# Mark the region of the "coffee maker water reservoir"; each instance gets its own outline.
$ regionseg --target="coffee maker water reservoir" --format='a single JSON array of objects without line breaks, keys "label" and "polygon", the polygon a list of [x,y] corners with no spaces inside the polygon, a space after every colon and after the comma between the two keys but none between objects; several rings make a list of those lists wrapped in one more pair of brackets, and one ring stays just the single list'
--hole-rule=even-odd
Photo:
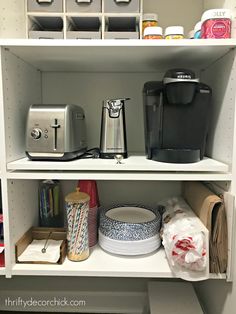
[{"label": "coffee maker water reservoir", "polygon": [[145,146],[147,158],[161,162],[176,163],[191,163],[196,162],[202,159],[204,155],[209,122],[211,101],[212,92],[210,87],[205,84],[199,82],[199,80],[192,71],[183,69],[174,69],[166,72],[163,81],[153,81],[145,83],[143,91],[144,105]]}]

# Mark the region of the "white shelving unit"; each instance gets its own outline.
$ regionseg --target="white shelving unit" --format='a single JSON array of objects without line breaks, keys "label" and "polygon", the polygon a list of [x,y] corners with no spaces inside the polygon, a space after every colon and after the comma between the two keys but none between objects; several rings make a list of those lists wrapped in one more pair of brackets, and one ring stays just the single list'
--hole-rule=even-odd
[{"label": "white shelving unit", "polygon": [[[141,115],[142,102],[140,88],[147,79],[162,75],[162,71],[171,63],[182,66],[184,62],[190,63],[204,80],[211,80],[211,74],[217,72],[222,74],[222,69],[235,60],[236,40],[226,40],[222,42],[215,40],[199,41],[198,47],[195,42],[186,40],[148,43],[137,41],[130,45],[122,40],[118,46],[117,41],[111,41],[106,45],[104,41],[68,41],[64,42],[58,41],[7,40],[0,42],[2,49],[4,122],[6,126],[4,131],[5,135],[3,141],[6,148],[6,169],[3,174],[3,183],[7,184],[8,198],[5,203],[9,208],[9,246],[7,254],[11,264],[10,275],[36,275],[51,274],[55,275],[102,276],[156,277],[172,278],[173,276],[163,256],[163,250],[149,257],[133,259],[125,258],[125,264],[121,263],[122,257],[111,256],[97,247],[87,262],[77,265],[68,261],[61,266],[56,265],[47,269],[48,266],[15,264],[14,247],[15,243],[28,228],[37,223],[37,188],[39,180],[48,178],[70,181],[81,179],[95,179],[101,182],[117,182],[119,189],[130,188],[128,183],[132,180],[135,190],[139,181],[141,185],[145,182],[156,182],[158,188],[161,181],[170,186],[173,181],[171,195],[179,195],[181,188],[181,181],[189,180],[221,182],[229,190],[233,179],[232,166],[234,128],[231,113],[235,110],[235,96],[232,91],[234,84],[234,68],[229,72],[224,72],[225,79],[229,82],[226,88],[222,86],[218,93],[226,93],[226,97],[219,103],[216,102],[214,111],[221,110],[221,115],[214,127],[214,133],[218,132],[222,135],[218,138],[210,131],[214,144],[207,147],[209,157],[195,164],[167,164],[147,160],[143,154],[144,146],[141,136],[138,141],[132,140],[132,134],[141,134],[139,124],[134,122],[138,117],[127,111],[127,119],[131,120],[132,125],[130,145],[131,149],[136,149],[142,153],[132,154],[119,166],[112,160],[77,160],[69,162],[40,162],[30,161],[25,157],[24,146],[24,130],[26,117],[30,103],[58,102],[57,98],[63,100],[65,90],[72,102],[78,97],[74,89],[78,88],[82,95],[80,101],[84,104],[87,117],[87,126],[96,117],[100,116],[101,105],[98,101],[92,106],[85,106],[94,102],[94,98],[89,98],[87,84],[98,77],[109,89],[121,79],[127,80],[125,92],[129,92],[134,100],[130,105],[131,111],[136,110]],[[99,132],[100,118],[93,123],[93,131],[88,130],[88,139],[90,147],[97,143],[95,137]],[[107,93],[100,88],[98,81],[96,97],[103,100]],[[112,93],[122,93],[123,86],[113,87]],[[150,63],[155,63],[160,72],[159,74],[150,69]],[[108,63],[105,74],[101,71],[106,65],[107,57],[116,62]],[[155,194],[151,196],[151,202],[158,202],[159,198]],[[102,268],[106,259],[110,261],[108,269]],[[105,183],[99,183],[101,191],[104,195]],[[233,248],[229,248],[229,261],[232,266],[231,254]],[[135,263],[135,270],[130,271],[129,266]],[[138,198],[131,195],[125,201]],[[25,218],[22,225],[17,224],[22,220],[22,214]],[[226,278],[223,274],[213,278]],[[123,66],[128,59],[130,66]],[[12,97],[12,87],[16,88]],[[146,193],[146,198],[150,200],[150,195]],[[145,267],[150,263],[154,267]],[[124,47],[127,53],[122,54]],[[92,264],[97,262],[97,268]],[[226,277],[231,278],[230,272]],[[109,203],[105,196],[104,201]],[[20,211],[19,206],[25,209]],[[233,213],[232,208],[228,211]]]},{"label": "white shelving unit", "polygon": [[[232,314],[231,305],[227,303],[223,312],[219,312],[213,291],[220,295],[223,288],[232,301],[231,286],[222,281],[232,281],[235,273],[234,261],[235,247],[235,209],[234,198],[236,194],[236,114],[235,110],[236,100],[235,84],[236,80],[236,39],[218,40],[161,40],[155,41],[131,40],[24,40],[28,17],[31,13],[25,16],[25,8],[20,1],[0,2],[0,12],[10,12],[14,5],[14,17],[18,14],[17,27],[6,28],[12,17],[8,22],[0,17],[1,26],[0,35],[7,38],[11,32],[20,39],[0,39],[0,163],[4,220],[4,234],[6,250],[6,269],[0,269],[0,275],[13,276],[63,276],[95,277],[150,278],[177,279],[170,270],[163,249],[151,255],[135,258],[122,257],[111,255],[101,250],[98,246],[94,248],[89,259],[81,263],[73,263],[67,260],[61,265],[15,264],[15,242],[33,225],[38,225],[37,189],[40,179],[58,179],[62,181],[62,196],[73,189],[78,179],[93,179],[98,181],[100,198],[104,206],[118,201],[123,202],[142,201],[152,205],[164,198],[181,194],[181,185],[183,181],[206,181],[221,187],[225,195],[227,212],[229,245],[228,250],[229,261],[227,273],[218,275],[211,274],[211,279],[225,279],[204,282],[196,287],[206,307],[210,314]],[[160,80],[168,68],[184,67],[193,69],[204,83],[211,85],[213,92],[213,106],[205,159],[198,163],[185,165],[167,164],[147,160],[144,156],[142,89],[144,82],[151,80]],[[133,154],[119,166],[113,160],[78,160],[70,162],[32,162],[27,159],[25,153],[25,123],[29,106],[34,103],[74,103],[81,104],[85,110],[89,147],[98,147],[102,101],[113,96],[126,96],[131,98],[126,110],[128,145],[129,152],[138,152],[137,156]],[[176,25],[183,21],[186,31],[191,29],[203,11],[214,6],[235,8],[234,0],[211,0],[197,1],[181,0],[178,4],[181,8],[169,10],[170,5],[174,5],[172,1],[160,0],[158,5],[153,0],[144,0],[143,12],[156,12],[160,10],[160,23],[164,26],[171,21]],[[166,20],[161,16],[168,13]],[[72,17],[78,14],[67,13]],[[233,281],[233,290],[235,295],[235,285]]]}]

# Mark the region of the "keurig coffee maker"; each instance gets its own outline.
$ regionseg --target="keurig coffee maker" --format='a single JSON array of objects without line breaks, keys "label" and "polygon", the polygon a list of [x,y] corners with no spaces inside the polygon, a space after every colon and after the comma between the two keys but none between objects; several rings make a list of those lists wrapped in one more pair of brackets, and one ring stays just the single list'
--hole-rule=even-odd
[{"label": "keurig coffee maker", "polygon": [[145,137],[145,147],[147,158],[161,162],[176,163],[192,163],[203,159],[205,148],[210,110],[212,92],[210,87],[204,84],[199,82],[199,80],[192,71],[183,69],[173,69],[166,72],[163,81],[153,81],[145,83],[143,92],[144,100],[144,115]]}]

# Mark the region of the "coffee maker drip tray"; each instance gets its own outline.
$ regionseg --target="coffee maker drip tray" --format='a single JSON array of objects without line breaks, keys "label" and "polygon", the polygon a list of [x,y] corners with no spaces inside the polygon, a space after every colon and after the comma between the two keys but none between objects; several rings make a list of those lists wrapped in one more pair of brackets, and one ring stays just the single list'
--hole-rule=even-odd
[{"label": "coffee maker drip tray", "polygon": [[151,159],[156,161],[168,163],[192,163],[200,161],[200,149],[152,149],[152,157]]}]

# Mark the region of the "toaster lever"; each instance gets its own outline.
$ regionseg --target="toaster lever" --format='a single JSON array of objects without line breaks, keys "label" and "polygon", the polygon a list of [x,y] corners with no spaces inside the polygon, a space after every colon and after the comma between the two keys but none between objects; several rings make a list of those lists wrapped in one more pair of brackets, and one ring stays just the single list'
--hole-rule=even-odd
[{"label": "toaster lever", "polygon": [[55,119],[54,122],[55,123],[50,126],[54,129],[53,145],[55,147],[52,149],[57,150],[57,129],[60,128],[60,124],[58,124],[58,119]]}]

